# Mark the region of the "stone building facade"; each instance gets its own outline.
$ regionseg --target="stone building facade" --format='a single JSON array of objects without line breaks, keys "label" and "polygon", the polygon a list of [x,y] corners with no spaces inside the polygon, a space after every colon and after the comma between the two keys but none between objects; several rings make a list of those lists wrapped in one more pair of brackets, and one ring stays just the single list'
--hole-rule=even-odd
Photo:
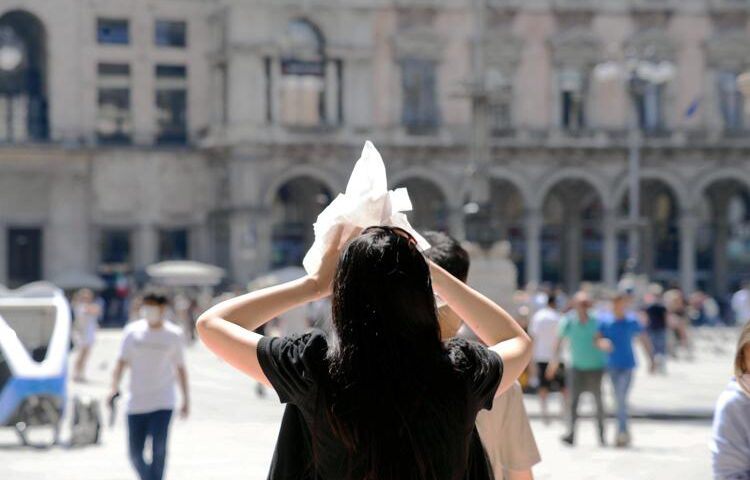
[{"label": "stone building facade", "polygon": [[[0,161],[0,281],[14,284],[71,270],[98,272],[108,278],[139,273],[146,265],[164,258],[193,258],[227,267],[232,281],[244,282],[267,269],[299,263],[312,235],[311,222],[330,199],[342,190],[365,139],[372,139],[386,161],[391,184],[408,187],[416,208],[411,221],[420,228],[438,228],[485,245],[508,239],[521,283],[548,281],[572,289],[582,280],[614,284],[623,270],[627,252],[628,133],[634,121],[641,135],[641,268],[658,281],[725,294],[750,272],[750,120],[735,78],[750,67],[750,3],[737,0],[486,0],[478,17],[476,2],[463,0],[0,0],[0,46],[10,28],[25,56],[20,66],[4,75]],[[633,57],[674,64],[675,75],[665,84],[644,86],[631,101],[625,81],[604,81],[594,74],[599,64]],[[479,100],[487,111],[486,161],[472,162],[477,123],[472,108]],[[481,95],[472,90],[481,76]],[[478,208],[465,208],[479,197]]]}]

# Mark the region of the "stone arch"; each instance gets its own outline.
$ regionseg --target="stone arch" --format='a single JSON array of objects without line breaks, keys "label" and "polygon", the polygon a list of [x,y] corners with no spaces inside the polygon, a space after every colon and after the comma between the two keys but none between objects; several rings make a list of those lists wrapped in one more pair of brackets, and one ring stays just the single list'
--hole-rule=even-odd
[{"label": "stone arch", "polygon": [[[669,187],[677,202],[678,209],[682,210],[690,208],[693,204],[690,198],[688,190],[684,181],[677,176],[668,171],[653,169],[642,169],[640,175],[640,181],[642,184],[644,180],[656,180],[661,182]],[[616,209],[620,206],[626,195],[628,190],[628,178],[626,172],[618,180],[615,187],[611,206]]]},{"label": "stone arch", "polygon": [[712,170],[707,172],[703,172],[695,177],[690,183],[692,185],[687,194],[687,199],[686,204],[687,208],[694,208],[700,202],[702,197],[705,193],[705,190],[717,181],[726,180],[736,180],[750,190],[750,176],[749,169],[735,168],[722,168],[724,169]]},{"label": "stone arch", "polygon": [[743,172],[727,169],[706,176],[697,183],[695,194],[699,195],[692,210],[697,220],[696,255],[696,266],[697,280],[700,287],[720,296],[725,296],[736,290],[747,277],[750,270],[750,184]]},{"label": "stone arch", "polygon": [[402,182],[408,179],[415,178],[419,178],[434,184],[440,191],[449,206],[456,207],[462,205],[461,193],[461,189],[451,185],[451,178],[447,175],[441,174],[440,172],[419,166],[414,166],[395,172],[389,180],[389,188],[394,188],[399,187]]},{"label": "stone arch", "polygon": [[273,179],[264,190],[261,198],[262,206],[269,207],[272,205],[279,190],[284,184],[296,178],[305,177],[311,178],[320,182],[328,188],[332,195],[345,191],[345,181],[339,177],[338,173],[323,168],[319,166],[305,165],[298,165],[285,171]]},{"label": "stone arch", "polygon": [[589,184],[597,193],[601,199],[604,210],[610,210],[615,204],[609,194],[610,190],[605,179],[582,168],[565,168],[555,172],[547,177],[540,179],[539,187],[535,189],[530,206],[535,209],[541,209],[548,194],[556,184],[566,179],[575,180],[581,180]]},{"label": "stone arch", "polygon": [[563,175],[550,185],[545,185],[544,194],[541,201],[542,217],[542,280],[562,284],[566,290],[573,291],[578,288],[581,281],[602,281],[604,276],[603,248],[605,200],[603,193],[590,179],[577,175]]},{"label": "stone arch", "polygon": [[425,175],[412,172],[411,174],[401,172],[391,183],[391,188],[407,187],[414,209],[410,212],[406,212],[412,225],[419,230],[449,230],[451,202],[442,182],[437,182],[432,175]]},{"label": "stone arch", "polygon": [[274,191],[273,199],[267,211],[271,232],[271,267],[300,266],[305,253],[314,240],[314,231],[312,227],[321,211],[330,203],[335,194],[327,182],[319,177],[298,174],[288,178],[277,185]]},{"label": "stone arch", "polygon": [[491,168],[489,174],[492,180],[504,180],[511,184],[518,190],[521,195],[526,208],[533,204],[535,196],[531,183],[528,179],[522,176],[517,173],[504,168]]}]

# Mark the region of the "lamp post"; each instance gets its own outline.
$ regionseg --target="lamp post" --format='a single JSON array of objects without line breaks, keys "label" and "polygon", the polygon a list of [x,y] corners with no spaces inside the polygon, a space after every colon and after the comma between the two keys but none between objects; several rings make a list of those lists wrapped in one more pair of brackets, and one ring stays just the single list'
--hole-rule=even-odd
[{"label": "lamp post", "polygon": [[6,104],[6,133],[8,142],[12,142],[14,137],[13,128],[13,97],[12,78],[23,62],[24,58],[23,44],[12,28],[8,26],[0,27],[0,71],[5,80]]},{"label": "lamp post", "polygon": [[618,80],[624,82],[631,103],[628,142],[628,191],[629,195],[627,228],[628,232],[628,259],[626,265],[626,269],[634,273],[640,273],[640,192],[640,153],[642,141],[642,127],[640,123],[638,100],[645,92],[649,85],[663,85],[675,77],[675,66],[670,62],[665,61],[657,62],[649,60],[639,59],[635,54],[628,54],[623,62],[611,61],[606,61],[595,66],[594,71],[594,76],[596,80],[603,83]]}]

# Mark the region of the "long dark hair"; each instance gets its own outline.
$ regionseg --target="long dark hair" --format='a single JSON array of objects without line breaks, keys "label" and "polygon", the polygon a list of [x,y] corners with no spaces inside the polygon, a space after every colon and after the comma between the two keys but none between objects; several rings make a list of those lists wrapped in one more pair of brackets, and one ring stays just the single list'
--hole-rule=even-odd
[{"label": "long dark hair", "polygon": [[444,392],[461,391],[451,382],[440,333],[428,264],[412,238],[402,230],[385,227],[370,227],[346,246],[341,255],[333,285],[332,310],[335,337],[328,355],[330,385],[325,389],[327,416],[331,428],[348,452],[348,478],[371,480],[387,480],[436,479],[455,466],[458,438],[448,438],[447,431],[455,432],[456,410],[461,408],[458,397]]}]

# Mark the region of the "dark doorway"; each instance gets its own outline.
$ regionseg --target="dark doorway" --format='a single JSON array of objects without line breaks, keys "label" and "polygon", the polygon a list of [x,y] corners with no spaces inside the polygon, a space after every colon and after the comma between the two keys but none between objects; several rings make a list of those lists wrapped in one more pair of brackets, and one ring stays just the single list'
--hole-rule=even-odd
[{"label": "dark doorway", "polygon": [[42,230],[39,228],[10,228],[8,231],[7,243],[8,261],[8,286],[12,288],[34,281],[40,280],[42,276]]}]

